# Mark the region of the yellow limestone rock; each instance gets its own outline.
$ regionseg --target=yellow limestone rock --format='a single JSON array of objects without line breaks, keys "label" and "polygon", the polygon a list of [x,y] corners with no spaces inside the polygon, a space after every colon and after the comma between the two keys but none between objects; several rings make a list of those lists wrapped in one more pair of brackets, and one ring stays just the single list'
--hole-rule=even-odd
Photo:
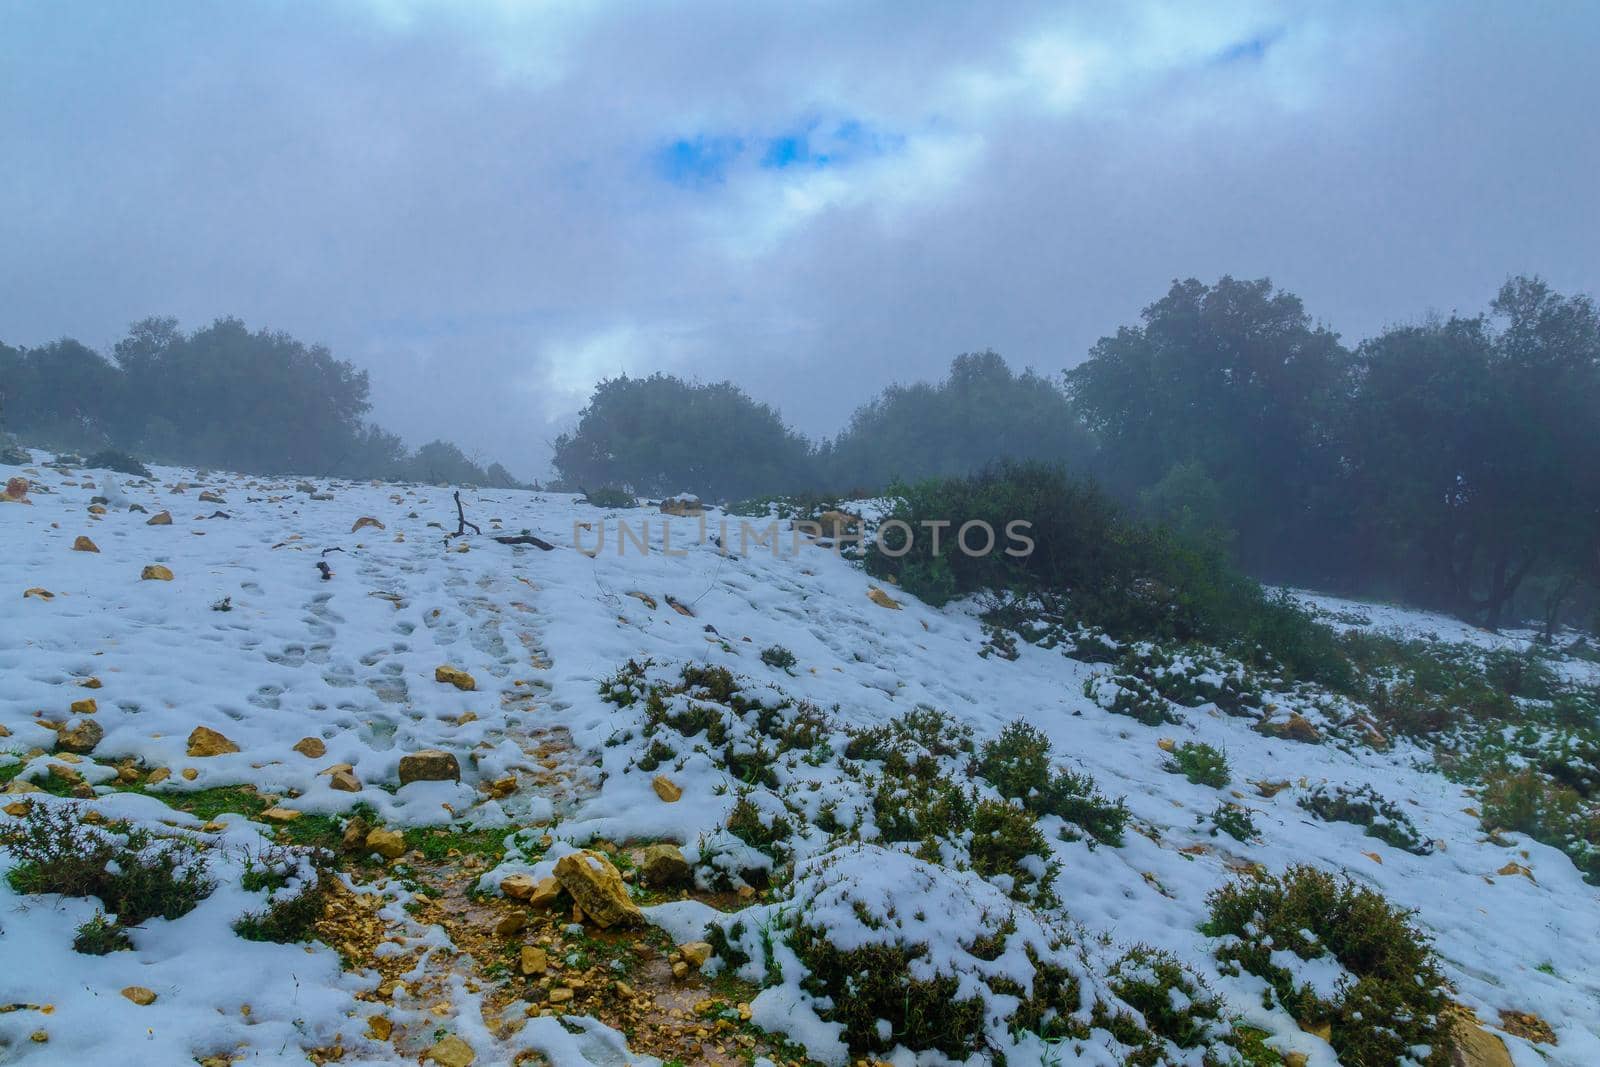
[{"label": "yellow limestone rock", "polygon": [[0,502],[31,504],[27,497],[30,486],[28,480],[19,476],[8,479],[4,487],[0,492]]},{"label": "yellow limestone rock", "polygon": [[546,951],[542,948],[525,944],[520,951],[520,972],[525,976],[545,973],[548,963]]},{"label": "yellow limestone rock", "polygon": [[365,846],[368,851],[375,852],[387,859],[396,859],[405,852],[406,845],[403,833],[396,830],[380,827],[370,831],[366,837]]},{"label": "yellow limestone rock", "polygon": [[240,751],[236,744],[220,732],[204,726],[199,726],[192,731],[187,740],[187,755],[191,757],[210,757],[230,753],[236,753]]},{"label": "yellow limestone rock", "polygon": [[436,682],[450,684],[463,691],[475,691],[476,687],[475,679],[468,672],[452,666],[444,665],[436,668],[435,675]]},{"label": "yellow limestone rock", "polygon": [[385,529],[384,524],[376,518],[369,516],[362,516],[356,520],[351,529],[352,534],[364,528],[371,527],[381,530]]},{"label": "yellow limestone rock", "polygon": [[403,756],[398,764],[399,782],[403,786],[416,781],[460,781],[460,765],[454,754],[436,749],[427,749]]},{"label": "yellow limestone rock", "polygon": [[92,720],[85,719],[72,721],[58,729],[56,748],[60,751],[72,753],[86,754],[91,752],[104,736],[104,730],[98,723]]},{"label": "yellow limestone rock", "polygon": [[33,587],[26,590],[23,595],[24,598],[35,598],[48,601],[54,598],[54,594],[44,588],[38,587]]},{"label": "yellow limestone rock", "polygon": [[554,872],[562,887],[571,895],[583,912],[602,928],[618,925],[631,925],[642,920],[642,913],[628,896],[626,885],[616,867],[604,856],[588,849],[563,856],[555,865]]},{"label": "yellow limestone rock", "polygon": [[703,966],[711,957],[713,953],[712,947],[708,942],[698,941],[683,944],[679,946],[678,951],[684,961],[697,968]]},{"label": "yellow limestone rock", "polygon": [[70,712],[75,715],[84,714],[95,714],[97,711],[97,702],[91,698],[86,698],[81,700],[75,701],[70,705]]},{"label": "yellow limestone rock", "polygon": [[146,521],[146,525],[153,526],[164,526],[171,525],[173,520],[170,511],[164,510],[156,514]]},{"label": "yellow limestone rock", "polygon": [[307,736],[294,744],[293,750],[309,758],[320,758],[326,755],[326,745],[321,739]]},{"label": "yellow limestone rock", "polygon": [[879,588],[875,586],[869,586],[867,594],[870,600],[881,607],[897,610],[901,608],[901,604]]},{"label": "yellow limestone rock", "polygon": [[173,581],[174,577],[173,572],[163,564],[146,565],[141,572],[141,580]]},{"label": "yellow limestone rock", "polygon": [[86,536],[81,535],[75,538],[72,548],[74,551],[96,553],[100,551],[94,541]]},{"label": "yellow limestone rock", "polygon": [[682,798],[682,789],[664,775],[657,775],[652,782],[652,787],[657,796],[664,802],[673,803]]},{"label": "yellow limestone rock", "polygon": [[259,818],[267,822],[280,825],[294,821],[300,818],[303,813],[298,810],[284,808],[280,806],[273,806],[261,812]]},{"label": "yellow limestone rock", "polygon": [[127,986],[120,991],[123,997],[140,1006],[147,1006],[155,1002],[157,998],[157,994],[148,988],[140,986]]},{"label": "yellow limestone rock", "polygon": [[428,1048],[423,1056],[423,1061],[433,1063],[441,1067],[470,1067],[476,1060],[475,1052],[465,1041],[454,1035],[449,1035]]}]

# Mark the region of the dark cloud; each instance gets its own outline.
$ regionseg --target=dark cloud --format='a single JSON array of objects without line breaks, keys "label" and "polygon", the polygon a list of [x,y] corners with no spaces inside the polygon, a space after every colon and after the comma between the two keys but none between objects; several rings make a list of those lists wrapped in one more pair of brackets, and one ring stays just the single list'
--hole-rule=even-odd
[{"label": "dark cloud", "polygon": [[1508,272],[1540,271],[1560,288],[1595,291],[1600,223],[1589,188],[1600,164],[1590,60],[1600,42],[1600,12],[1568,4],[1075,5],[694,5],[458,4],[393,1],[337,4],[12,4],[0,15],[0,338],[34,344],[65,334],[105,346],[134,318],[168,312],[194,325],[226,313],[322,342],[374,371],[377,416],[415,442],[445,434],[531,475],[598,375],[659,369],[742,382],[815,436],[836,431],[852,407],[889,381],[936,376],[954,353],[987,345],[1043,370],[1065,367],[1180,276],[1271,275],[1351,339],[1430,309],[1479,308]]}]

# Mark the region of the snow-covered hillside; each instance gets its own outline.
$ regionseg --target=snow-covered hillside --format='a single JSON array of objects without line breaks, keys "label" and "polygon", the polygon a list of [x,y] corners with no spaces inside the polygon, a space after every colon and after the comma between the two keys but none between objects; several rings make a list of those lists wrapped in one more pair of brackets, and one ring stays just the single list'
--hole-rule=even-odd
[{"label": "snow-covered hillside", "polygon": [[[1600,900],[1561,851],[1480,827],[1473,796],[1407,742],[1354,744],[1334,702],[1273,693],[1268,718],[1305,723],[1323,744],[1199,701],[1153,726],[1117,712],[1112,668],[1021,641],[1003,655],[970,609],[932,610],[822,546],[743,553],[700,542],[701,518],[592,508],[565,494],[463,490],[466,518],[483,528],[460,538],[450,489],[263,479],[160,467],[154,480],[40,465],[0,470],[29,480],[28,502],[0,506],[0,720],[1,821],[20,826],[34,807],[79,807],[193,844],[217,887],[180,918],[151,917],[129,932],[132,948],[96,956],[73,951],[75,932],[100,910],[95,899],[0,890],[0,1062],[84,1064],[475,1062],[635,1063],[810,1059],[841,1064],[851,1057],[794,944],[819,928],[841,952],[876,944],[928,946],[912,973],[953,977],[953,1000],[981,1000],[988,1043],[973,1061],[1116,1063],[1125,1051],[1092,1004],[1119,1005],[1115,971],[1135,944],[1173,953],[1221,998],[1221,1020],[1264,1031],[1264,1044],[1309,1065],[1337,1063],[1332,1046],[1263,999],[1263,979],[1224,972],[1205,924],[1208,894],[1257,868],[1276,873],[1303,862],[1343,873],[1417,915],[1457,1000],[1496,1032],[1515,1064],[1600,1064]],[[922,706],[971,729],[974,753],[1019,719],[1044,733],[1059,765],[1089,775],[1105,798],[1125,797],[1129,820],[1120,844],[1099,841],[1053,812],[1037,820],[1049,855],[1026,855],[1011,872],[974,871],[969,837],[928,850],[887,842],[875,753],[846,734],[899,721]],[[328,908],[365,933],[287,944],[238,937],[235,922],[314,874],[272,842],[346,838],[356,806],[367,827],[404,832],[397,858],[372,858],[383,837],[358,839]],[[619,863],[654,932],[633,942],[519,902],[585,845]],[[1372,788],[1406,815],[1421,845],[1407,851],[1301,806],[1320,787]],[[1017,1026],[1016,1008],[1046,982],[1047,964],[1074,978],[1085,1034]],[[1228,784],[1203,785],[1167,768],[1177,745],[1202,743],[1227,754]],[[679,846],[696,884],[663,892],[640,850],[659,841]],[[994,802],[996,788],[956,749],[929,758],[940,774]],[[401,784],[402,757],[433,750],[454,756],[459,770]],[[728,829],[730,817],[790,831],[765,851]],[[1255,829],[1242,840],[1214,830],[1216,813],[1244,808]],[[1519,1036],[1506,1013],[1533,1015],[1552,1026],[1554,1042]],[[686,664],[727,668],[738,692],[684,677]],[[618,522],[648,529],[652,552],[618,551]],[[1300,962],[1311,980],[1337,984],[1341,968],[1329,959]],[[880,1058],[896,1064],[943,1061],[887,1042]],[[695,966],[709,920],[725,930],[703,972]],[[555,545],[550,551],[492,540],[525,532]],[[1169,1062],[1228,1062],[1171,1045]],[[673,722],[710,702],[723,718]],[[287,888],[258,876],[263,864],[286,869]]]}]

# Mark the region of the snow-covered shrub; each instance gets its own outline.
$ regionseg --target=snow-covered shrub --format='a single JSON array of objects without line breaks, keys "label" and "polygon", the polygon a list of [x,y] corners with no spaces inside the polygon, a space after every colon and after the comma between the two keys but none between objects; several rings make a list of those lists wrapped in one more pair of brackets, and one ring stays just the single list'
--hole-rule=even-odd
[{"label": "snow-covered shrub", "polygon": [[1537,841],[1562,850],[1590,882],[1600,883],[1600,806],[1571,787],[1552,779],[1534,767],[1515,772],[1505,771],[1490,774],[1484,787],[1482,801],[1482,819],[1486,828],[1523,833]]},{"label": "snow-covered shrub", "polygon": [[1347,822],[1364,827],[1366,834],[1399,849],[1418,855],[1427,855],[1434,851],[1433,843],[1421,835],[1410,818],[1396,805],[1368,786],[1356,788],[1319,785],[1299,799],[1299,806],[1325,820]]},{"label": "snow-covered shrub", "polygon": [[1196,822],[1203,826],[1209,823],[1209,832],[1214,838],[1221,832],[1241,842],[1247,842],[1256,837],[1257,831],[1251,810],[1241,805],[1229,802],[1220,802],[1208,816],[1197,816]]},{"label": "snow-covered shrub", "polygon": [[1184,742],[1176,745],[1165,767],[1169,772],[1182,774],[1190,783],[1218,788],[1224,788],[1232,778],[1226,754],[1209,744]]},{"label": "snow-covered shrub", "polygon": [[1121,800],[1111,801],[1100,793],[1090,775],[1054,767],[1049,741],[1040,730],[1020,720],[1005,727],[997,739],[985,743],[973,769],[1004,797],[1017,801],[1034,814],[1056,816],[1082,829],[1096,842],[1119,845],[1128,814]]},{"label": "snow-covered shrub", "polygon": [[1197,1062],[1188,1050],[1205,1049],[1200,1062],[1206,1066],[1237,1062],[1234,1056],[1214,1049],[1231,1036],[1231,1029],[1223,1020],[1223,1003],[1200,978],[1169,953],[1138,944],[1113,963],[1106,976],[1110,991],[1137,1016],[1119,1015],[1114,1009],[1102,1009],[1102,1017],[1109,1017],[1108,1026],[1121,1042],[1137,1049],[1126,1061],[1132,1067],[1155,1067],[1159,1065]]},{"label": "snow-covered shrub", "polygon": [[1305,1026],[1329,1025],[1331,1042],[1343,1062],[1363,1064],[1421,1063],[1434,1067],[1448,1062],[1442,1011],[1446,1005],[1445,985],[1429,942],[1405,912],[1390,905],[1380,894],[1310,866],[1295,866],[1280,877],[1262,876],[1228,884],[1210,895],[1206,934],[1219,939],[1215,953],[1226,972],[1246,971],[1266,981],[1270,998]]},{"label": "snow-covered shrub", "polygon": [[72,897],[95,897],[122,927],[135,926],[154,916],[172,920],[187,914],[216,888],[200,850],[188,837],[157,838],[145,829],[121,824],[98,825],[85,822],[76,806],[35,801],[23,817],[0,827],[0,848],[18,861],[7,874],[13,889],[24,894],[55,893]]},{"label": "snow-covered shrub", "polygon": [[311,936],[313,927],[323,914],[327,893],[325,879],[331,858],[319,850],[300,847],[275,848],[247,858],[240,885],[245,891],[266,893],[265,907],[239,917],[233,925],[234,932],[244,940],[290,943],[306,940]]},{"label": "snow-covered shrub", "polygon": [[1132,718],[1148,726],[1182,723],[1182,717],[1151,683],[1133,673],[1097,674],[1085,680],[1083,690],[1085,696],[1107,711]]}]

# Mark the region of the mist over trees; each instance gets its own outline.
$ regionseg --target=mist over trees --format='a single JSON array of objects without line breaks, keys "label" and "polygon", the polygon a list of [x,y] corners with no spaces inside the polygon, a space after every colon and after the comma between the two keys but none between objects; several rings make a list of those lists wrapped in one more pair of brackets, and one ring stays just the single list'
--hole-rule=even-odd
[{"label": "mist over trees", "polygon": [[133,325],[108,358],[72,339],[32,348],[0,347],[0,426],[37,444],[88,452],[114,448],[146,459],[261,473],[286,473],[515,485],[515,480],[497,463],[485,470],[454,445],[438,440],[410,453],[400,438],[369,422],[369,376],[320,345],[309,346],[282,332],[248,329],[238,318],[223,318],[187,334],[173,318],[149,318]]}]

